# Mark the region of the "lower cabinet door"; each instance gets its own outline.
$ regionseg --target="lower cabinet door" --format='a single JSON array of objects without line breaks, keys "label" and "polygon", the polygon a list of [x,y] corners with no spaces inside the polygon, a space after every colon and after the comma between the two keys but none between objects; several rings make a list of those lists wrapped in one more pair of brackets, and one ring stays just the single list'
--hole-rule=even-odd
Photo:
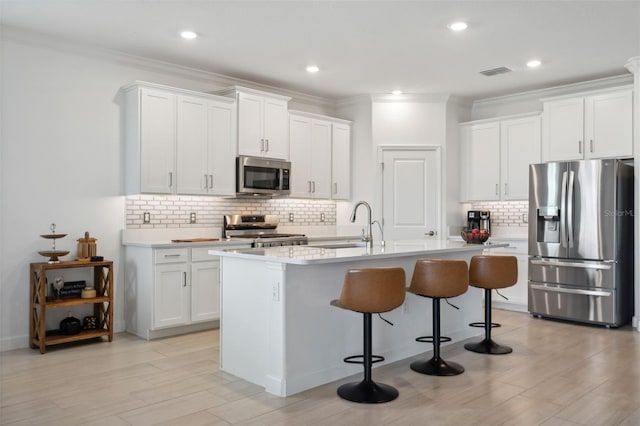
[{"label": "lower cabinet door", "polygon": [[189,279],[187,265],[186,263],[178,263],[174,264],[164,264],[155,266],[154,302],[153,304],[154,308],[153,322],[154,328],[160,328],[185,324],[189,322],[189,289],[188,285]]},{"label": "lower cabinet door", "polygon": [[191,322],[207,321],[219,319],[220,315],[219,279],[220,265],[220,261],[208,261],[192,263],[191,268]]}]

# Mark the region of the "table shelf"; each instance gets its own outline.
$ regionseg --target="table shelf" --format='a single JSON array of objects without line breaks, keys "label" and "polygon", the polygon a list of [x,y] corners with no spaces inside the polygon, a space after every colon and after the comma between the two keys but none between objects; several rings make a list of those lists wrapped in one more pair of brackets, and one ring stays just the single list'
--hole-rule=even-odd
[{"label": "table shelf", "polygon": [[[40,348],[40,352],[44,354],[47,346],[94,338],[108,337],[110,343],[113,339],[113,261],[90,262],[84,261],[67,261],[56,263],[30,263],[30,335],[29,340],[31,348]],[[90,298],[83,298],[77,297],[60,299],[47,296],[48,288],[47,271],[75,268],[93,268],[93,285],[98,296]],[[61,308],[92,304],[97,328],[84,330],[74,335],[61,335],[58,330],[46,330],[46,311],[53,308]]]}]

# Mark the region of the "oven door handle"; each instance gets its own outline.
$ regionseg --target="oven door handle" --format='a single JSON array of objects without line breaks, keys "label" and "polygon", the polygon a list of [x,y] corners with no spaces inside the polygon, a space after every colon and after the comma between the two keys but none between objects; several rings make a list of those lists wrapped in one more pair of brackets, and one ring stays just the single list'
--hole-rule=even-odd
[{"label": "oven door handle", "polygon": [[550,287],[542,285],[531,284],[528,286],[532,289],[552,292],[582,295],[595,296],[602,296],[607,297],[611,296],[611,292],[603,291],[586,290],[565,288],[559,287]]}]

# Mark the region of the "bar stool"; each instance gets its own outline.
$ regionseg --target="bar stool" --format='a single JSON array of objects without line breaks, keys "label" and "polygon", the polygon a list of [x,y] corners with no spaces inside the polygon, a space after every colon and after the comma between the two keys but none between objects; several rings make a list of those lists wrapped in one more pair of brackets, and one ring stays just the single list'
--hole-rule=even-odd
[{"label": "bar stool", "polygon": [[[398,267],[380,267],[376,268],[350,268],[346,273],[341,294],[339,299],[331,301],[331,305],[362,313],[364,318],[363,347],[363,355],[350,356],[343,360],[348,363],[361,363],[364,367],[364,381],[344,384],[337,389],[337,393],[341,398],[358,403],[380,403],[394,400],[398,395],[397,389],[388,385],[374,382],[371,377],[372,364],[384,360],[382,356],[373,356],[372,351],[372,313],[381,313],[393,310],[403,304],[405,297],[405,273],[403,269]],[[355,361],[361,357],[362,361]]]},{"label": "bar stool", "polygon": [[492,324],[491,317],[491,290],[510,287],[516,283],[518,274],[517,259],[515,256],[495,256],[480,255],[472,257],[469,269],[469,281],[471,286],[484,289],[484,298],[485,308],[484,321],[485,337],[482,341],[475,343],[468,343],[463,346],[468,350],[479,353],[490,354],[507,354],[512,352],[512,348],[507,346],[498,344],[492,340],[491,335]]},{"label": "bar stool", "polygon": [[407,291],[414,294],[432,299],[432,318],[433,336],[417,337],[415,341],[433,343],[433,357],[425,361],[415,361],[409,366],[412,370],[425,374],[439,376],[450,376],[464,373],[464,367],[459,364],[443,360],[440,356],[440,343],[450,341],[450,337],[442,337],[440,333],[440,299],[453,297],[463,294],[468,290],[469,278],[467,263],[463,260],[425,259],[418,259],[415,265],[410,287]]}]

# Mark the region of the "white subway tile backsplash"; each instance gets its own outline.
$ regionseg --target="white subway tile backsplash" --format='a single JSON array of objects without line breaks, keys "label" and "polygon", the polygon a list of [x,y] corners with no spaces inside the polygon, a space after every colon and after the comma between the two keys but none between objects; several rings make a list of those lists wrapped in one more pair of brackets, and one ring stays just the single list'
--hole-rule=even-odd
[{"label": "white subway tile backsplash", "polygon": [[[306,226],[324,226],[336,224],[336,211],[335,202],[328,200],[277,199],[265,200],[240,200],[212,197],[186,196],[144,195],[135,195],[126,197],[126,227],[133,229],[167,228],[210,227],[222,227],[222,215],[234,213],[249,214],[274,214],[278,216],[282,224]],[[152,220],[147,224],[143,224],[143,212],[149,212]],[[192,211],[196,213],[197,221],[194,225],[190,223],[189,215]],[[289,222],[289,213],[294,213],[295,222]],[[325,213],[325,219],[322,223],[320,213]]]},{"label": "white subway tile backsplash", "polygon": [[525,218],[528,213],[528,201],[500,201],[498,202],[479,202],[471,204],[471,210],[487,210],[491,212],[491,225],[494,226],[526,227],[528,225],[523,222],[523,214]]}]

